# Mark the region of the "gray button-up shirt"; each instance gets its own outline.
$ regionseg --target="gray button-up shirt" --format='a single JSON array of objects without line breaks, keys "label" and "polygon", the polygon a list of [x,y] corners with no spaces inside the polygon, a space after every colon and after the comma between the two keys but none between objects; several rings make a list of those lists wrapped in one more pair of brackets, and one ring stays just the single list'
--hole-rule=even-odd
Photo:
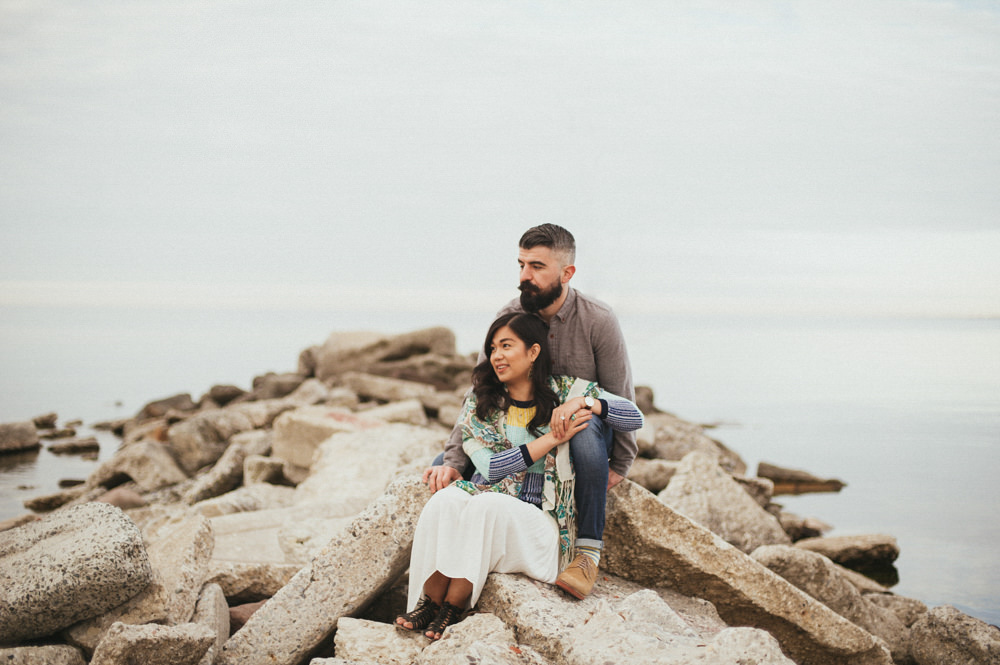
[{"label": "gray button-up shirt", "polygon": [[[634,401],[634,387],[629,359],[618,320],[609,306],[598,300],[580,293],[568,286],[567,298],[558,312],[549,323],[549,344],[554,374],[571,376],[597,382],[605,390]],[[637,453],[635,432],[614,432],[614,444],[609,464],[610,469],[625,477]],[[447,442],[444,457],[445,465],[462,470],[469,460],[463,452],[460,427],[456,426]],[[518,299],[514,299],[498,312],[497,316],[512,312],[524,312]],[[480,349],[479,363],[487,359]]]}]

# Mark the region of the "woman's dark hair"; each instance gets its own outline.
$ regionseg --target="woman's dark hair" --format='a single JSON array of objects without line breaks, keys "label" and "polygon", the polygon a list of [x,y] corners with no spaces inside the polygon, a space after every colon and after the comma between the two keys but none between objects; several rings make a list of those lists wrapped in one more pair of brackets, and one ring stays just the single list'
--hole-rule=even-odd
[{"label": "woman's dark hair", "polygon": [[476,414],[479,419],[485,421],[496,411],[505,411],[512,403],[504,385],[497,376],[490,360],[493,339],[500,328],[508,326],[528,349],[538,343],[540,350],[535,362],[531,376],[534,393],[536,412],[528,426],[529,431],[537,435],[540,427],[549,423],[553,409],[559,404],[558,397],[549,384],[552,362],[547,342],[548,326],[535,315],[520,313],[510,313],[500,317],[491,324],[484,345],[486,360],[475,367],[472,374],[473,391],[477,399]]}]

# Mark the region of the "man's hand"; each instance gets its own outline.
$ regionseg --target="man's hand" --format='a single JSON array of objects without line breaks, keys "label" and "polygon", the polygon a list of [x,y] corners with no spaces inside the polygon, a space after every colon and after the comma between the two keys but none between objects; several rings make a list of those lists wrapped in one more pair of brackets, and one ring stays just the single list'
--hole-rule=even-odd
[{"label": "man's hand", "polygon": [[622,481],[624,477],[614,471],[609,469],[608,474],[608,485],[607,490],[609,491],[616,485]]},{"label": "man's hand", "polygon": [[421,481],[427,484],[432,493],[434,493],[448,486],[454,481],[462,478],[462,474],[455,468],[443,465],[441,466],[433,466],[426,469],[423,474]]}]

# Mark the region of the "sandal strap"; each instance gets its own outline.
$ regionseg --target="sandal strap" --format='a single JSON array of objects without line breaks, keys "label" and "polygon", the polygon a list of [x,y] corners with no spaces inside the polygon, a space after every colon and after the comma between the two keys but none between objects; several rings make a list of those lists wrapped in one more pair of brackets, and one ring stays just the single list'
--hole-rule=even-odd
[{"label": "sandal strap", "polygon": [[448,626],[458,621],[463,613],[462,609],[449,603],[444,600],[438,613],[433,622],[427,626],[427,630],[436,633],[443,633]]},{"label": "sandal strap", "polygon": [[428,595],[424,595],[413,610],[405,614],[401,615],[404,621],[411,623],[414,630],[421,630],[440,614],[441,607],[431,599]]}]

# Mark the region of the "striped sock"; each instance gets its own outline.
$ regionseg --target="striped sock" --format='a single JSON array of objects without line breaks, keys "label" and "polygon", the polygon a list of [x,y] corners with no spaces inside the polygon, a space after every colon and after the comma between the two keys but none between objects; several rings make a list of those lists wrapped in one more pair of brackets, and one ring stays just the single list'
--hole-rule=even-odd
[{"label": "striped sock", "polygon": [[595,566],[599,566],[602,548],[601,547],[577,545],[575,549],[577,556],[584,555],[591,559],[594,562]]}]

